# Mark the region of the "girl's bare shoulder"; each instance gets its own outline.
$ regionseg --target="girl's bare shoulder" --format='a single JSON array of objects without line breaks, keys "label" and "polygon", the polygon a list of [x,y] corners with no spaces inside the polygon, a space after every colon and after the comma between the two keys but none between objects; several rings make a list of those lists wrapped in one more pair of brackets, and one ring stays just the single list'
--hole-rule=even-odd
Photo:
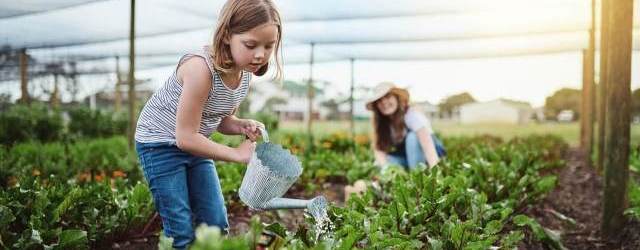
[{"label": "girl's bare shoulder", "polygon": [[212,76],[206,61],[204,58],[197,56],[193,56],[193,57],[186,59],[180,66],[177,70],[177,76],[181,83],[190,82],[209,83],[206,85],[210,85]]}]

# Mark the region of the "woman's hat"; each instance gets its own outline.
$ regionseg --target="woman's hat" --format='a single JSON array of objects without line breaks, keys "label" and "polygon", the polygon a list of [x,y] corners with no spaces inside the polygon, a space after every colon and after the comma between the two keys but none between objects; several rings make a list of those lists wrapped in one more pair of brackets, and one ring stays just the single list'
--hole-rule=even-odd
[{"label": "woman's hat", "polygon": [[399,103],[408,103],[409,98],[409,94],[407,90],[402,88],[397,87],[391,82],[381,82],[374,88],[372,94],[368,99],[366,103],[366,108],[369,110],[373,110],[374,104],[375,102],[383,97],[389,93],[392,93],[399,97]]}]

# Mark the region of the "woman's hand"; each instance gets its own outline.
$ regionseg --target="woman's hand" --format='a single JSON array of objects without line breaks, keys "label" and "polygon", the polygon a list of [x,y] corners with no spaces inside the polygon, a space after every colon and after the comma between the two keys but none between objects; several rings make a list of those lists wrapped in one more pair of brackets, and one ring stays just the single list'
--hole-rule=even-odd
[{"label": "woman's hand", "polygon": [[255,151],[256,146],[255,142],[249,140],[245,140],[236,148],[235,149],[235,160],[236,162],[245,163],[249,163],[250,160],[254,151]]},{"label": "woman's hand", "polygon": [[374,165],[379,167],[381,168],[386,165],[387,165],[387,159],[386,153],[380,150],[374,149],[374,159],[375,157]]},{"label": "woman's hand", "polygon": [[238,122],[238,127],[240,131],[240,133],[245,135],[249,138],[248,139],[254,142],[261,136],[261,133],[258,127],[265,128],[265,125],[255,120],[249,119],[239,119]]}]

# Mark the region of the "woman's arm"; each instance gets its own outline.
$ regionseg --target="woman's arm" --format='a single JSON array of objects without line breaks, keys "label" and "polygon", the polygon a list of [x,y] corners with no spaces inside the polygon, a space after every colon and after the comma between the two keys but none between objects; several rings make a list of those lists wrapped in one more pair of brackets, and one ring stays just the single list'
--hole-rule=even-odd
[{"label": "woman's arm", "polygon": [[375,164],[379,166],[383,166],[387,164],[387,160],[386,157],[387,157],[386,153],[380,150],[374,148],[373,150],[374,152]]},{"label": "woman's arm", "polygon": [[418,139],[422,148],[429,167],[432,167],[438,164],[439,160],[436,149],[430,134],[427,128],[423,126],[423,128],[418,129],[417,134]]},{"label": "woman's arm", "polygon": [[387,163],[387,154],[383,151],[378,149],[377,147],[377,143],[378,137],[376,134],[376,128],[375,121],[373,117],[372,116],[370,120],[371,126],[370,135],[369,135],[371,139],[371,148],[374,154],[374,165],[380,166],[381,167],[386,165]]},{"label": "woman's arm", "polygon": [[192,154],[213,159],[236,162],[248,162],[255,147],[255,144],[249,141],[245,141],[237,148],[233,148],[213,142],[198,132],[200,125],[203,107],[211,87],[211,74],[204,59],[199,57],[193,57],[185,62],[178,70],[178,76],[182,83],[182,91],[178,104],[176,122],[176,142],[178,147],[183,150]]}]

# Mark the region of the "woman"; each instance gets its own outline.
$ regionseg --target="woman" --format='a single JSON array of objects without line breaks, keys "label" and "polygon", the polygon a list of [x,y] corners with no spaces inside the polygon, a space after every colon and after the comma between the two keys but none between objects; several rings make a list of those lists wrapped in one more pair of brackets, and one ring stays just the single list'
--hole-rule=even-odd
[{"label": "woman", "polygon": [[367,102],[366,107],[373,112],[373,138],[372,145],[377,165],[382,166],[384,171],[391,164],[403,166],[406,170],[415,170],[421,162],[430,167],[434,166],[447,154],[442,144],[434,134],[430,122],[425,115],[414,107],[409,106],[409,94],[407,90],[400,88],[389,82],[383,82],[376,86],[373,94]]}]

